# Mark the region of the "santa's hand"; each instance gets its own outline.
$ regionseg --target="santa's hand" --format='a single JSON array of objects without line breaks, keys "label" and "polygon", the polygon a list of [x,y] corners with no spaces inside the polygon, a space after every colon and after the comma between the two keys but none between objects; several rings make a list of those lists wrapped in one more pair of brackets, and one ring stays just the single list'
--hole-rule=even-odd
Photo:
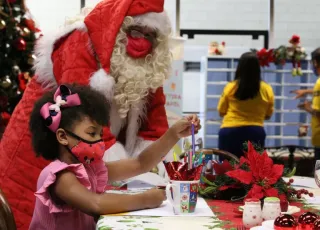
[{"label": "santa's hand", "polygon": [[193,123],[194,127],[195,134],[201,129],[200,120],[196,115],[190,115],[178,121],[170,128],[173,133],[179,138],[187,137],[187,136],[191,135],[191,128]]}]

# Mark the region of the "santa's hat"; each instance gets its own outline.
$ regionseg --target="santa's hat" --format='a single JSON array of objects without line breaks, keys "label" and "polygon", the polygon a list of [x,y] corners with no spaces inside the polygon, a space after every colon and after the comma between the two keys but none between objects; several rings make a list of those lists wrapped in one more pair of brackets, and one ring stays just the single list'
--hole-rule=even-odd
[{"label": "santa's hat", "polygon": [[[134,17],[136,23],[155,29],[165,34],[169,32],[171,27],[169,18],[164,11],[164,0],[104,0],[95,7],[85,19],[85,23],[94,48],[103,69],[108,73],[110,69],[110,61],[117,35],[126,16],[130,16]],[[108,38],[108,44],[105,44],[105,39],[101,38]]]}]

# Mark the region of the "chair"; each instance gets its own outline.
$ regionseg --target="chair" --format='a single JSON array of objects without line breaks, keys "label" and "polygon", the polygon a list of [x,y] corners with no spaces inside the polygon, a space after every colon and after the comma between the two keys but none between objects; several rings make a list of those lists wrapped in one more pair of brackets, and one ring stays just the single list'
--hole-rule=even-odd
[{"label": "chair", "polygon": [[13,214],[9,205],[1,189],[0,190],[0,229],[3,230],[16,230],[16,226]]}]

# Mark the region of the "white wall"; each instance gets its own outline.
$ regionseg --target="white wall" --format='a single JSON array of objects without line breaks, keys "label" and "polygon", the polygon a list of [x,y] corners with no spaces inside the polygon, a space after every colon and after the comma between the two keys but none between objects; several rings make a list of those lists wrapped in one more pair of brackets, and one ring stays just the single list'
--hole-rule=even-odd
[{"label": "white wall", "polygon": [[[181,0],[181,28],[186,29],[236,29],[259,30],[267,30],[269,23],[269,0]],[[300,35],[302,39],[302,43],[307,47],[313,47],[320,46],[320,0],[275,0],[275,45],[286,44],[291,36],[296,33]],[[250,37],[238,36],[196,36],[196,39],[187,41],[187,45],[202,45],[206,46],[211,40],[226,41],[227,46],[243,46],[260,48],[264,42],[262,38],[257,41],[253,41]],[[166,0],[166,8],[174,22],[175,0]]]},{"label": "white wall", "polygon": [[39,28],[41,29],[44,34],[48,32],[56,29],[60,26],[64,24],[66,18],[70,16],[74,16],[80,12],[80,0],[26,0],[27,7],[28,7]]},{"label": "white wall", "polygon": [[[256,30],[261,29],[268,30],[269,0],[181,0],[181,28],[186,29],[245,29]],[[304,46],[313,48],[320,45],[320,0],[275,0],[275,45],[286,44],[290,36],[295,33],[301,35]],[[80,0],[26,0],[27,4],[39,25],[44,32],[55,29],[62,24],[67,16],[72,16],[78,13],[80,8]],[[199,45],[206,46],[211,40],[226,41],[227,46],[240,46],[261,48],[263,40],[261,37],[258,41],[253,41],[250,37],[236,36],[196,36],[196,39],[187,41],[187,45]],[[175,0],[166,0],[165,7],[172,21],[175,22]],[[100,0],[86,0],[87,5],[93,6]]]}]

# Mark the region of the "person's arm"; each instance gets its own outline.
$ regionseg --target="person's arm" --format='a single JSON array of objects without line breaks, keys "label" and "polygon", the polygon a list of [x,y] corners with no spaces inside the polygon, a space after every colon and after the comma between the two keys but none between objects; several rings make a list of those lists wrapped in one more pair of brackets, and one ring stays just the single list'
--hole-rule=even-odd
[{"label": "person's arm", "polygon": [[313,94],[313,89],[301,89],[292,91],[290,92],[296,94],[295,100],[296,99],[297,99],[305,96],[309,94]]},{"label": "person's arm", "polygon": [[133,177],[150,171],[153,167],[159,163],[162,159],[171,149],[178,141],[180,139],[169,129],[166,133],[151,145],[146,148],[137,158],[120,160],[106,163],[106,167],[108,168],[109,180],[110,182],[118,181]]},{"label": "person's arm", "polygon": [[311,88],[309,89],[305,89],[304,93],[305,91],[305,94],[313,94],[313,89]]},{"label": "person's arm", "polygon": [[306,101],[298,106],[299,108],[304,110],[309,113],[313,116],[320,118],[320,83],[317,81],[313,90],[312,91],[313,95],[312,102],[308,101]]},{"label": "person's arm", "polygon": [[228,104],[228,99],[226,93],[227,95],[226,89],[228,85],[224,88],[224,90],[221,96],[218,104],[217,109],[219,113],[220,117],[224,117],[226,114],[228,110],[229,105]]},{"label": "person's arm", "polygon": [[199,119],[195,115],[191,115],[186,118],[182,119],[176,123],[161,137],[156,141],[149,146],[138,155],[137,158],[123,160],[111,162],[106,162],[106,166],[108,170],[109,181],[113,182],[115,181],[119,181],[133,177],[150,171],[157,164],[162,161],[162,159],[171,149],[178,141],[181,137],[185,137],[191,135],[191,127],[192,121],[195,125],[195,133],[201,128]]},{"label": "person's arm", "polygon": [[115,194],[99,194],[89,191],[86,187],[82,185],[76,177],[74,173],[69,171],[64,171],[57,175],[57,179],[55,183],[52,188],[54,195],[63,201],[68,205],[85,213],[93,216],[105,214],[110,214],[157,207],[165,200],[165,196],[164,191],[158,190],[156,189],[148,191],[147,192],[135,195]]},{"label": "person's arm", "polygon": [[268,108],[266,114],[265,120],[269,120],[271,117],[274,111],[274,95],[272,87],[270,86],[268,91],[269,101]]},{"label": "person's arm", "polygon": [[[299,108],[304,110],[313,116],[315,116],[319,118],[320,118],[320,108],[316,108],[312,105],[313,103],[309,101],[307,101],[303,103],[298,105]],[[320,101],[319,102],[320,104]]]}]

